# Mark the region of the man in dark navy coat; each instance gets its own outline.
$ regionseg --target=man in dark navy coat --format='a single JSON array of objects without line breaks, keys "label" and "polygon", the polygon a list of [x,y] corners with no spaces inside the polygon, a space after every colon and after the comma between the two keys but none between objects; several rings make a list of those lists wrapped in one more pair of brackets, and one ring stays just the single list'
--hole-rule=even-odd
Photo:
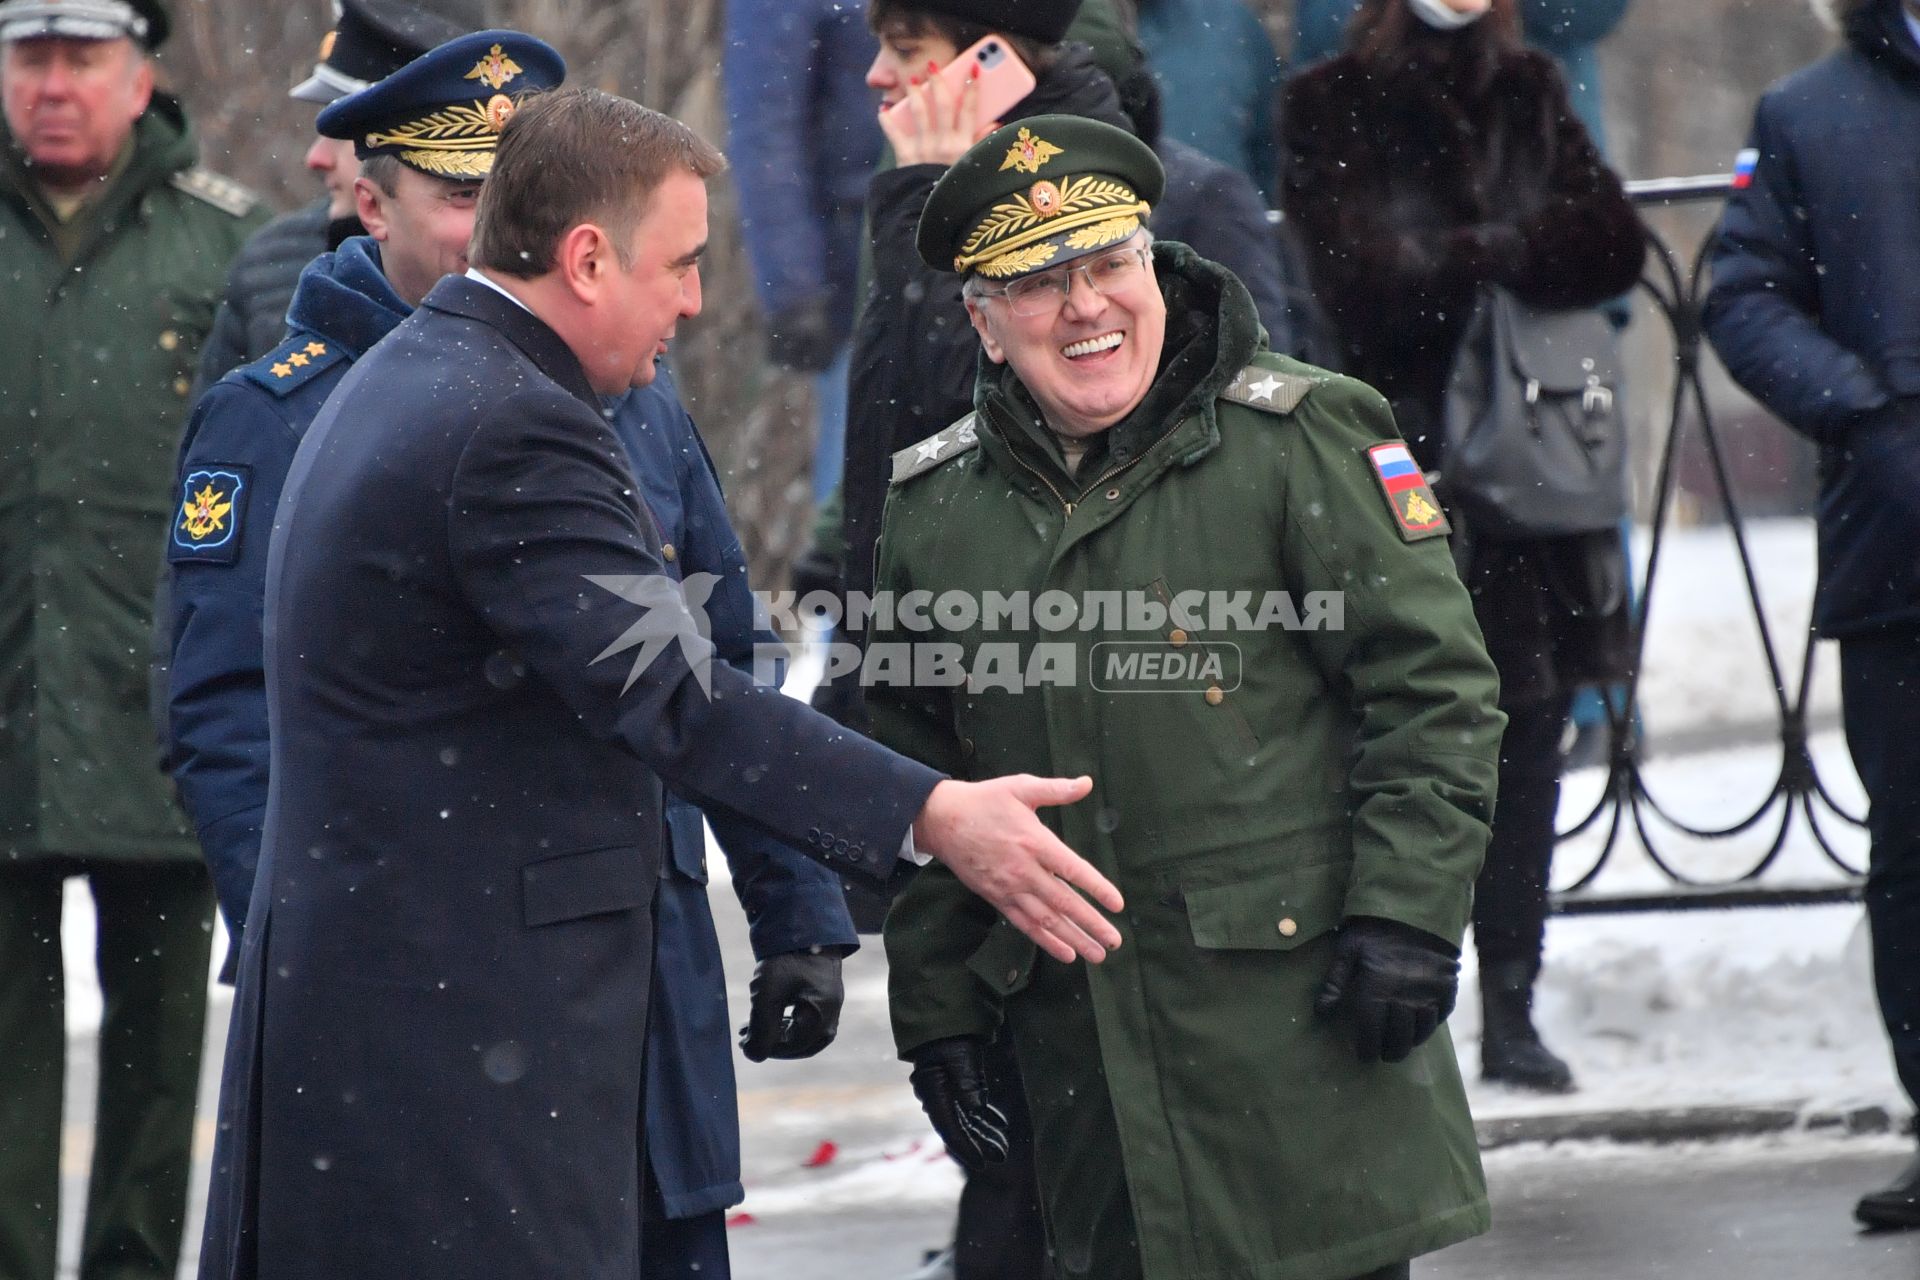
[{"label": "man in dark navy coat", "polygon": [[[199,405],[183,443],[180,471],[182,517],[170,540],[170,766],[213,869],[237,958],[268,794],[267,707],[260,621],[270,525],[295,449],[317,411],[352,363],[402,320],[447,267],[463,269],[479,178],[415,171],[390,148],[378,149],[354,190],[373,238],[354,238],[308,265],[292,303],[288,333],[266,357],[224,378]],[[643,1277],[725,1280],[728,1269],[723,1210],[741,1198],[735,1091],[723,973],[707,893],[701,813],[678,797],[668,801],[669,848],[659,888],[655,1002],[649,1025],[646,1099],[650,1226]],[[756,831],[716,818],[759,966],[753,986],[751,1058],[809,1056],[832,1041],[841,997],[839,959],[857,943],[836,876]],[[615,402],[609,421],[629,453],[676,574],[708,574],[710,634],[722,659],[745,667],[757,643],[778,643],[770,632],[758,632],[742,554],[702,442],[665,376]],[[515,93],[557,87],[565,68],[552,49],[519,33],[488,32],[454,42],[379,83],[361,119],[448,108],[441,67],[464,71],[498,45],[520,68],[506,87]],[[332,133],[351,140],[357,113],[329,117]],[[202,501],[227,508],[216,522],[191,519]],[[486,149],[462,154],[476,172],[492,160]]]},{"label": "man in dark navy coat", "polygon": [[[1819,568],[1812,621],[1819,635],[1839,641],[1843,714],[1848,747],[1869,800],[1870,860],[1866,893],[1877,992],[1901,1084],[1920,1103],[1920,735],[1920,488],[1920,188],[1920,0],[1836,0],[1830,7],[1844,29],[1846,46],[1773,86],[1761,99],[1716,241],[1705,323],[1716,350],[1737,381],[1791,427],[1820,443]],[[1868,1227],[1920,1229],[1920,1157],[1889,1185],[1860,1199],[1855,1216]]]},{"label": "man in dark navy coat", "polygon": [[265,613],[272,789],[235,997],[202,1277],[633,1276],[643,1223],[642,1080],[665,780],[693,800],[805,850],[835,870],[883,886],[906,859],[938,858],[1056,957],[1099,960],[1120,936],[1095,906],[1122,910],[1118,892],[1041,825],[1034,808],[1084,797],[1087,779],[950,780],[855,736],[721,662],[684,601],[599,397],[649,383],[678,321],[699,311],[698,259],[706,241],[705,183],[725,162],[677,122],[600,92],[559,91],[519,108],[492,88],[505,63],[491,53],[475,64],[472,108],[374,131],[416,150],[455,149],[463,122],[511,119],[482,195],[470,277],[447,280],[343,378],[301,443],[276,516]]}]

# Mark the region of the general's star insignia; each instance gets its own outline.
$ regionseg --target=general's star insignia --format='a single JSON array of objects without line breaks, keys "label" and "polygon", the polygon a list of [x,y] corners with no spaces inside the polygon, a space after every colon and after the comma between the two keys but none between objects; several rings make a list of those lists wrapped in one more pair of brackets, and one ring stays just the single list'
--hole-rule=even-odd
[{"label": "general's star insignia", "polygon": [[288,362],[295,367],[303,367],[310,363],[310,357],[300,352],[296,352],[289,355]]},{"label": "general's star insignia", "polygon": [[276,378],[285,378],[291,375],[292,367],[285,363],[276,363],[270,367],[270,370]]},{"label": "general's star insignia", "polygon": [[310,341],[305,347],[305,351],[307,355],[316,357],[325,354],[326,348],[322,343],[315,341]]},{"label": "general's star insignia", "polygon": [[1282,384],[1280,380],[1268,372],[1261,380],[1249,384],[1248,389],[1250,394],[1264,401],[1271,401],[1274,394]]},{"label": "general's star insignia", "polygon": [[463,78],[479,80],[494,90],[499,90],[524,70],[504,53],[500,45],[496,42],[490,50]]},{"label": "general's star insignia", "polygon": [[935,436],[921,442],[916,447],[917,452],[916,463],[931,461],[937,458],[943,450],[945,443],[939,436]]}]

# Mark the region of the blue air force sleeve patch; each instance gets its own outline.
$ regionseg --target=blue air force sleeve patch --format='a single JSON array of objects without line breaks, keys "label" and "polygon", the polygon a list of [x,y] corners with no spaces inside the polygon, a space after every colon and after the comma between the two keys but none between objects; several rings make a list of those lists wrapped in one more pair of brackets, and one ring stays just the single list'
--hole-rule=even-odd
[{"label": "blue air force sleeve patch", "polygon": [[242,523],[251,484],[250,467],[238,464],[218,464],[189,471],[183,482],[181,502],[173,523],[168,561],[231,564],[237,559],[241,541]]}]

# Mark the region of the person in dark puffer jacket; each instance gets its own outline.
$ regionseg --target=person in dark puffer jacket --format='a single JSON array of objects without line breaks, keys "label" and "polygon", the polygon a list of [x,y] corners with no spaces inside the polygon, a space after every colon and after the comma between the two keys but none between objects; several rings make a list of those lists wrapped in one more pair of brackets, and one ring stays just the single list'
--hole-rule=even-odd
[{"label": "person in dark puffer jacket", "polygon": [[[1920,322],[1920,149],[1920,2],[1895,0],[1834,0],[1830,14],[1846,35],[1844,48],[1779,82],[1762,97],[1715,243],[1705,324],[1716,350],[1737,381],[1788,425],[1821,445],[1818,574],[1813,620],[1818,635],[1839,640],[1844,725],[1853,760],[1868,795],[1871,850],[1866,897],[1878,997],[1901,1083],[1911,1099],[1920,1100],[1920,754],[1912,726],[1920,719]],[[1871,1228],[1920,1228],[1920,1163],[1917,1157],[1891,1184],[1860,1199],[1855,1216]]]}]

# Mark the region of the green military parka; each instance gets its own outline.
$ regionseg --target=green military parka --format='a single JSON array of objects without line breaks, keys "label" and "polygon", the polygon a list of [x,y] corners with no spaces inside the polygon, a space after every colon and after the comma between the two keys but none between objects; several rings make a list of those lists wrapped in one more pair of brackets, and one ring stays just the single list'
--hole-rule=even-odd
[{"label": "green military parka", "polygon": [[[933,594],[872,629],[869,699],[880,739],[960,777],[1091,774],[1089,799],[1042,816],[1124,892],[1123,945],[1098,967],[1053,962],[936,864],[895,902],[886,927],[895,1038],[902,1055],[935,1038],[1011,1030],[1034,1116],[1042,1195],[1055,1262],[1063,1276],[1160,1280],[1342,1280],[1485,1231],[1490,1217],[1464,1090],[1445,1028],[1401,1064],[1361,1064],[1347,1029],[1316,1018],[1313,1007],[1342,919],[1362,915],[1398,920],[1459,944],[1488,834],[1500,733],[1496,677],[1443,538],[1402,530],[1367,450],[1398,439],[1385,401],[1368,387],[1266,352],[1249,298],[1234,278],[1177,244],[1155,246],[1168,313],[1167,357],[1154,389],[1070,477],[1012,371],[983,364],[975,414],[897,459],[878,561],[879,590]],[[1023,620],[1003,602],[971,619],[959,595],[1063,592]],[[921,645],[920,683],[902,683],[901,644]],[[942,684],[938,651],[944,645],[970,684]]]},{"label": "green military parka", "polygon": [[188,860],[200,856],[158,765],[147,687],[153,601],[168,528],[181,503],[175,488],[175,456],[198,350],[211,325],[229,261],[267,212],[242,187],[193,167],[197,148],[176,102],[159,93],[135,127],[131,156],[101,196],[76,215],[67,256],[56,243],[53,216],[32,185],[12,137],[0,125],[0,279],[7,301],[7,336],[0,351],[0,865],[61,854],[137,860]]}]

